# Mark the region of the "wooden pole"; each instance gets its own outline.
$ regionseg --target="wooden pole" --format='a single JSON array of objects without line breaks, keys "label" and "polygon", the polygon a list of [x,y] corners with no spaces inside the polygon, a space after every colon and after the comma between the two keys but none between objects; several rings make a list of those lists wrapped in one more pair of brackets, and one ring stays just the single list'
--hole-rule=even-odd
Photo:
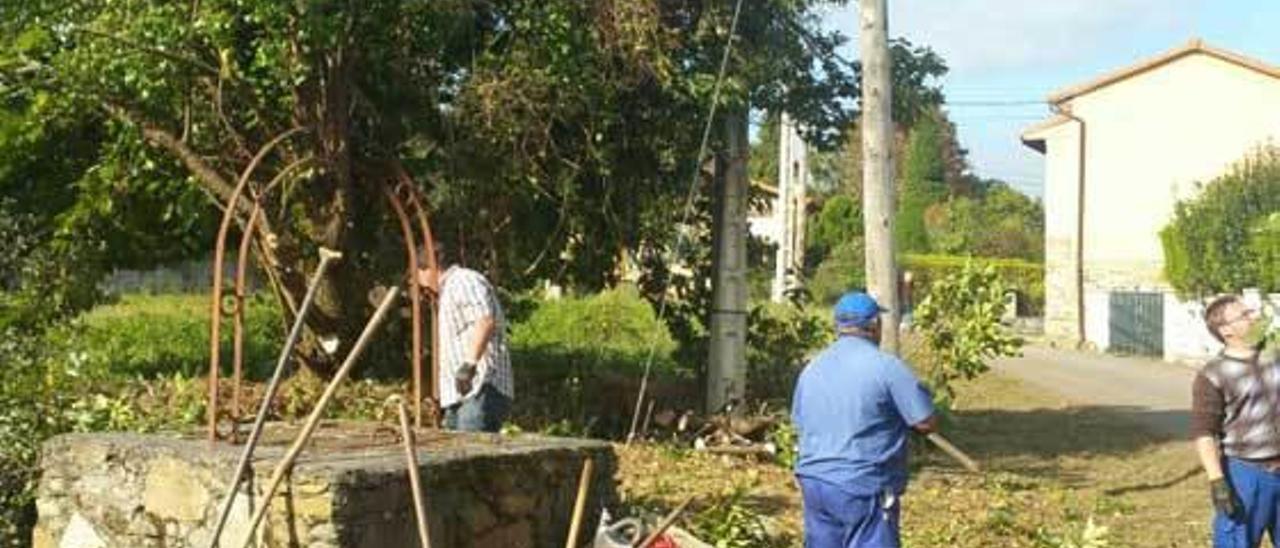
[{"label": "wooden pole", "polygon": [[899,304],[893,235],[894,197],[892,149],[891,86],[891,63],[887,41],[887,0],[860,0],[860,27],[859,36],[862,64],[862,104],[863,196],[864,224],[866,240],[866,272],[869,291],[887,311],[882,316],[882,348],[896,355],[899,351]]},{"label": "wooden pole", "polygon": [[276,490],[318,425],[324,411],[336,392],[337,387],[346,378],[399,295],[399,287],[392,287],[387,293],[343,363],[317,402],[315,407],[293,443],[277,465],[267,485],[263,498],[251,520],[245,536],[240,546],[246,548],[252,544],[255,530],[265,516]]},{"label": "wooden pole", "polygon": [[576,548],[578,545],[577,540],[580,534],[581,524],[585,511],[585,507],[588,496],[593,470],[593,460],[588,456],[583,463],[577,494],[568,536],[566,539],[566,548]]},{"label": "wooden pole", "polygon": [[653,543],[657,541],[666,530],[672,526],[679,517],[693,501],[696,496],[690,496],[665,517],[651,533],[644,539],[635,546],[638,548],[649,548]]},{"label": "wooden pole", "polygon": [[975,461],[962,451],[956,447],[940,434],[935,432],[927,435],[927,439],[955,459],[970,472],[977,474],[981,473],[980,469]]},{"label": "wooden pole", "polygon": [[312,305],[319,284],[332,262],[342,258],[342,253],[321,247],[319,251],[320,262],[309,284],[308,289],[294,319],[294,323],[282,349],[271,378],[266,389],[246,444],[241,454],[224,500],[208,544],[209,548],[217,548],[221,533],[230,514],[234,499],[240,484],[249,468],[251,458],[262,433],[269,410],[283,376],[283,372],[288,367],[292,351],[305,325],[305,318]]},{"label": "wooden pole", "polygon": [[396,401],[410,483],[421,548],[430,548],[430,544],[427,519],[425,513],[424,501],[419,474],[414,435],[408,416],[408,411],[402,399],[397,397]]}]

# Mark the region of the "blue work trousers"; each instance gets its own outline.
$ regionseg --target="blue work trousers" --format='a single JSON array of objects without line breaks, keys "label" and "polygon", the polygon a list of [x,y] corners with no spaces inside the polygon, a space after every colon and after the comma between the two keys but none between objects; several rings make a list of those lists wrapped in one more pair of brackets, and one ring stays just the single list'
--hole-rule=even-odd
[{"label": "blue work trousers", "polygon": [[475,432],[498,432],[510,411],[512,403],[510,398],[496,389],[493,385],[486,383],[481,388],[474,396],[444,409],[444,427],[449,430]]},{"label": "blue work trousers", "polygon": [[853,495],[833,484],[813,479],[799,478],[803,501],[804,527],[804,548],[896,548],[900,547],[899,530],[900,505],[897,496],[886,494],[865,496]]},{"label": "blue work trousers", "polygon": [[1280,480],[1280,472],[1273,472],[1254,464],[1228,457],[1225,475],[1243,506],[1243,516],[1241,521],[1232,520],[1220,512],[1215,512],[1213,523],[1213,540],[1215,548],[1256,548],[1261,541],[1264,531],[1270,532],[1273,547],[1280,547],[1277,535],[1280,531]]}]

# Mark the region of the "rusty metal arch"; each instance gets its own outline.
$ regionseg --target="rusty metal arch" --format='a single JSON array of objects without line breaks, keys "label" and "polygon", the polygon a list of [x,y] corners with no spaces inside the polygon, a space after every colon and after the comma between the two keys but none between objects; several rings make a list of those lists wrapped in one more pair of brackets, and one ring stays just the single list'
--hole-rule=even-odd
[{"label": "rusty metal arch", "polygon": [[[240,200],[252,175],[271,151],[283,141],[307,130],[302,127],[296,127],[278,135],[261,148],[241,174],[228,200],[216,237],[213,278],[211,292],[210,359],[208,422],[208,436],[210,441],[215,441],[218,414],[220,349],[220,325],[223,303],[222,304],[223,267],[225,259],[225,245],[230,226],[236,215]],[[250,232],[247,224],[245,232]],[[257,217],[251,213],[251,217]]]},{"label": "rusty metal arch", "polygon": [[[211,442],[218,438],[217,425],[221,412],[219,398],[221,336],[220,329],[224,314],[233,317],[233,378],[231,416],[231,439],[235,440],[238,428],[243,370],[243,324],[245,289],[249,248],[255,236],[255,226],[262,211],[262,202],[293,171],[308,164],[310,159],[304,159],[287,166],[259,193],[253,193],[252,208],[239,240],[234,290],[230,310],[226,310],[223,293],[223,275],[226,257],[226,242],[230,225],[235,217],[238,202],[248,186],[249,177],[273,147],[302,129],[295,129],[281,135],[263,147],[242,175],[232,195],[232,206],[225,209],[215,246],[210,335],[208,435]],[[408,261],[406,266],[412,311],[412,348],[411,369],[415,425],[421,428],[423,421],[422,356],[424,317],[421,305],[421,293],[416,274],[422,261],[417,257],[419,244],[426,251],[425,264],[433,272],[438,272],[435,256],[435,243],[422,193],[404,167],[396,161],[394,165],[395,183],[393,187],[384,182],[382,189],[399,221]],[[437,331],[432,329],[431,402],[438,402],[439,339]],[[438,310],[436,295],[427,294],[433,326]],[[438,426],[439,412],[432,412],[432,426]],[[419,232],[415,236],[413,220]]]},{"label": "rusty metal arch", "polygon": [[[429,218],[420,190],[401,163],[397,161],[392,163],[395,173],[395,183],[393,187],[383,183],[383,191],[398,219],[406,250],[408,283],[411,304],[412,324],[412,343],[411,370],[415,426],[422,427],[423,380],[422,375],[422,338],[423,318],[421,306],[422,293],[417,278],[420,263],[410,213],[417,222],[421,247],[426,251],[425,265],[433,275],[438,275],[439,267],[436,260],[434,236],[430,228]],[[438,316],[438,295],[427,293],[432,321],[431,340],[432,347],[431,398],[434,407],[439,405],[439,335],[435,327]],[[432,426],[438,426],[439,414],[437,407],[432,414]],[[407,201],[410,209],[405,207]]]}]

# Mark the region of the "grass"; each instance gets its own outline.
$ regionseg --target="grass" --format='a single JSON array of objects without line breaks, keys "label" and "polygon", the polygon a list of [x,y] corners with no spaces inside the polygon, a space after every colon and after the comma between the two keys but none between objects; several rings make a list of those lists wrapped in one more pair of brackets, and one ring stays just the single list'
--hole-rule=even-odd
[{"label": "grass", "polygon": [[[915,445],[912,481],[904,498],[903,543],[910,547],[1057,547],[1116,546],[1187,547],[1208,545],[1210,510],[1206,487],[1189,443],[1147,431],[1122,410],[1077,406],[1051,395],[1039,393],[1016,380],[992,374],[960,386],[957,407],[945,434],[984,466],[983,477],[966,473],[941,452]],[[800,499],[788,470],[770,463],[756,463],[656,446],[618,447],[621,475],[620,492],[624,502],[641,507],[670,508],[690,494],[703,493],[702,508],[739,489],[744,492],[739,503],[762,517],[771,545],[799,546],[802,532]]]}]

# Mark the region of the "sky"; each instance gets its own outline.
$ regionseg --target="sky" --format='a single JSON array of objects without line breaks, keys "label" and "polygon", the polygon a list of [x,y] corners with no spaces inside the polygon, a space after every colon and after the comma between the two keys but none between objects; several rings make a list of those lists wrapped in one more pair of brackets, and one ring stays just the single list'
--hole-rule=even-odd
[{"label": "sky", "polygon": [[[969,160],[975,174],[1004,180],[1026,193],[1040,198],[1043,184],[1043,156],[1020,144],[1020,131],[1051,115],[1044,99],[1054,91],[1173,49],[1199,37],[1209,44],[1280,66],[1280,0],[889,0],[889,34],[931,47],[943,57],[951,70],[942,82],[950,118],[956,123],[962,146],[969,150]],[[822,23],[851,37],[842,54],[848,59],[857,59],[857,0],[849,0],[845,6],[825,9]]]}]

